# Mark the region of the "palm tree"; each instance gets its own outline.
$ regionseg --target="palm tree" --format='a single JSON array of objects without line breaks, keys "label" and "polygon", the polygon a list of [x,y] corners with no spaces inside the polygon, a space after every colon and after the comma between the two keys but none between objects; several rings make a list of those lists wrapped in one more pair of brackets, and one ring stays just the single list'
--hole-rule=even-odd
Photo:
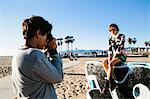
[{"label": "palm tree", "polygon": [[132,53],[132,47],[131,49],[132,45],[132,38],[128,38],[128,42],[130,46],[131,45],[129,48],[129,53],[131,51]]},{"label": "palm tree", "polygon": [[65,37],[65,42],[67,45],[67,50],[69,51],[69,43],[71,43],[71,49],[70,50],[73,50],[73,42],[76,40],[72,38],[74,37],[73,36],[69,36]]},{"label": "palm tree", "polygon": [[[133,38],[132,42],[135,46],[136,41],[137,42],[136,38]],[[136,49],[134,45],[133,52],[136,52]]]},{"label": "palm tree", "polygon": [[132,38],[128,38],[128,43],[131,44],[132,44]]},{"label": "palm tree", "polygon": [[150,44],[149,43],[148,41],[145,41],[145,45],[146,47]]},{"label": "palm tree", "polygon": [[132,42],[134,45],[137,41],[136,38],[133,38]]},{"label": "palm tree", "polygon": [[130,49],[133,55],[133,50],[135,50],[135,48],[132,48],[132,42],[135,46],[136,41],[137,42],[136,38],[128,38],[128,42],[130,46],[131,45]]},{"label": "palm tree", "polygon": [[70,36],[66,36],[65,39],[66,47],[66,49],[69,53],[69,45],[70,41],[69,43]]},{"label": "palm tree", "polygon": [[73,42],[76,40],[72,38],[70,42],[71,42],[71,49],[73,52]]},{"label": "palm tree", "polygon": [[57,41],[58,41],[57,44],[59,48],[59,51],[61,54],[62,50],[62,46],[63,42],[62,41],[63,39],[62,38],[58,38]]},{"label": "palm tree", "polygon": [[147,53],[148,49],[147,51],[147,46],[150,46],[150,41],[148,42],[149,41],[145,41],[146,51]]},{"label": "palm tree", "polygon": [[61,53],[62,51],[62,47],[63,43],[62,39],[63,41],[62,37],[60,42],[61,48]]},{"label": "palm tree", "polygon": [[[72,54],[71,49],[73,51],[73,42],[76,40],[72,38],[74,37],[72,36],[68,36],[64,38],[66,39],[65,40],[67,51],[68,51],[68,55],[70,55],[71,52]],[[70,46],[69,48],[69,43],[71,43],[71,48],[69,51]]]},{"label": "palm tree", "polygon": [[59,54],[60,52],[60,43],[61,42],[57,41],[58,49]]}]

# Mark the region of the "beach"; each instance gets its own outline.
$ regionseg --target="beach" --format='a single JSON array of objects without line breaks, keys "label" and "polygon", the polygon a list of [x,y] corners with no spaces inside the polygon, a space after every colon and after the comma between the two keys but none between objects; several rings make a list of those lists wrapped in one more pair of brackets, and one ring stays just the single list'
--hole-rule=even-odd
[{"label": "beach", "polygon": [[[85,58],[86,57],[82,58],[78,58],[77,62],[78,60],[80,63],[76,65],[74,65],[70,67],[65,68],[64,71],[64,80],[60,83],[55,84],[56,94],[57,92],[58,99],[85,99],[86,97],[86,87],[85,70],[85,62],[88,61],[98,60],[99,61],[103,61],[107,58],[105,57],[89,58]],[[3,61],[3,63],[1,67],[1,71],[0,73],[2,79],[4,76],[8,76],[11,75],[11,61],[10,63],[11,59],[9,57],[8,59],[10,60],[7,60]],[[150,58],[146,57],[128,57],[127,60],[127,62],[133,61],[150,62]],[[63,58],[63,60],[64,64],[68,62],[70,62],[71,61],[67,58]]]},{"label": "beach", "polygon": [[[88,61],[93,60],[97,60],[102,61],[106,59],[106,57],[99,57],[97,58],[78,58],[78,62],[79,60],[80,62],[81,63],[75,66],[69,67],[71,68],[64,69],[64,81],[58,84],[55,84],[56,92],[58,96],[58,99],[83,99],[87,98],[85,96],[86,92],[86,88],[85,83],[86,85],[85,72],[85,62]],[[146,57],[128,57],[127,60],[127,62],[133,61],[150,62],[150,58]],[[62,59],[66,61],[69,59]]]}]

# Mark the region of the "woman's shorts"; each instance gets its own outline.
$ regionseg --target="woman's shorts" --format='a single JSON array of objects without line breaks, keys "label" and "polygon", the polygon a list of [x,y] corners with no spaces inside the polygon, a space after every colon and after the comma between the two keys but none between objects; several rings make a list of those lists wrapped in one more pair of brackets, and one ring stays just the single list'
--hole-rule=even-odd
[{"label": "woman's shorts", "polygon": [[126,62],[127,57],[125,55],[121,55],[119,54],[115,57],[118,58],[123,62]]}]

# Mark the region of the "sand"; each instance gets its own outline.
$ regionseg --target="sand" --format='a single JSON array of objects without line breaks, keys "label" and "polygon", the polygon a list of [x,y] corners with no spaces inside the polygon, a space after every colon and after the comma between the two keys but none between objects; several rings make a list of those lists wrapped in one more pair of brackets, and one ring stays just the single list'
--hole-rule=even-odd
[{"label": "sand", "polygon": [[[96,58],[78,58],[78,62],[79,60],[80,62],[81,63],[75,66],[70,67],[66,69],[64,69],[64,81],[60,83],[56,84],[55,85],[56,91],[58,98],[59,99],[85,99],[86,88],[85,87],[86,83],[85,74],[85,61],[94,60],[100,60],[102,61],[106,59],[106,57],[101,57]],[[8,59],[7,61],[3,61],[3,62],[7,62],[8,63],[5,63],[1,64],[0,69],[0,78],[5,77],[3,76],[11,75],[11,67],[10,58],[8,62]],[[127,62],[132,61],[137,61],[150,62],[150,58],[146,57],[128,57],[127,60]],[[65,58],[63,60],[64,62],[68,62],[70,60]]]},{"label": "sand", "polygon": [[[85,96],[86,92],[86,88],[85,84],[86,86],[85,71],[85,61],[94,60],[100,60],[102,61],[106,59],[106,57],[102,58],[78,58],[78,61],[80,61],[80,64],[75,66],[73,66],[64,70],[64,81],[58,84],[54,84],[57,86],[55,86],[57,95],[58,95],[58,99],[83,99],[87,98]],[[128,63],[130,61],[135,61],[150,62],[150,58],[144,57],[128,57],[127,59]],[[68,59],[64,59],[62,60],[68,61]]]}]

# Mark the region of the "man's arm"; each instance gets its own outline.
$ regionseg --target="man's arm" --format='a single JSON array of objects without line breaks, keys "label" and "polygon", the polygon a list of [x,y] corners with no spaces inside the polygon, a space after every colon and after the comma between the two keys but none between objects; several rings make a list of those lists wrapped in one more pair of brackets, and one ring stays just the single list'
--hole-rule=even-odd
[{"label": "man's arm", "polygon": [[51,62],[49,61],[43,53],[39,53],[41,54],[37,56],[39,57],[36,57],[33,67],[33,70],[36,75],[37,75],[43,80],[48,83],[54,83],[61,82],[63,79],[63,72],[62,61],[61,57],[57,54],[52,55],[51,58],[52,58]]}]

